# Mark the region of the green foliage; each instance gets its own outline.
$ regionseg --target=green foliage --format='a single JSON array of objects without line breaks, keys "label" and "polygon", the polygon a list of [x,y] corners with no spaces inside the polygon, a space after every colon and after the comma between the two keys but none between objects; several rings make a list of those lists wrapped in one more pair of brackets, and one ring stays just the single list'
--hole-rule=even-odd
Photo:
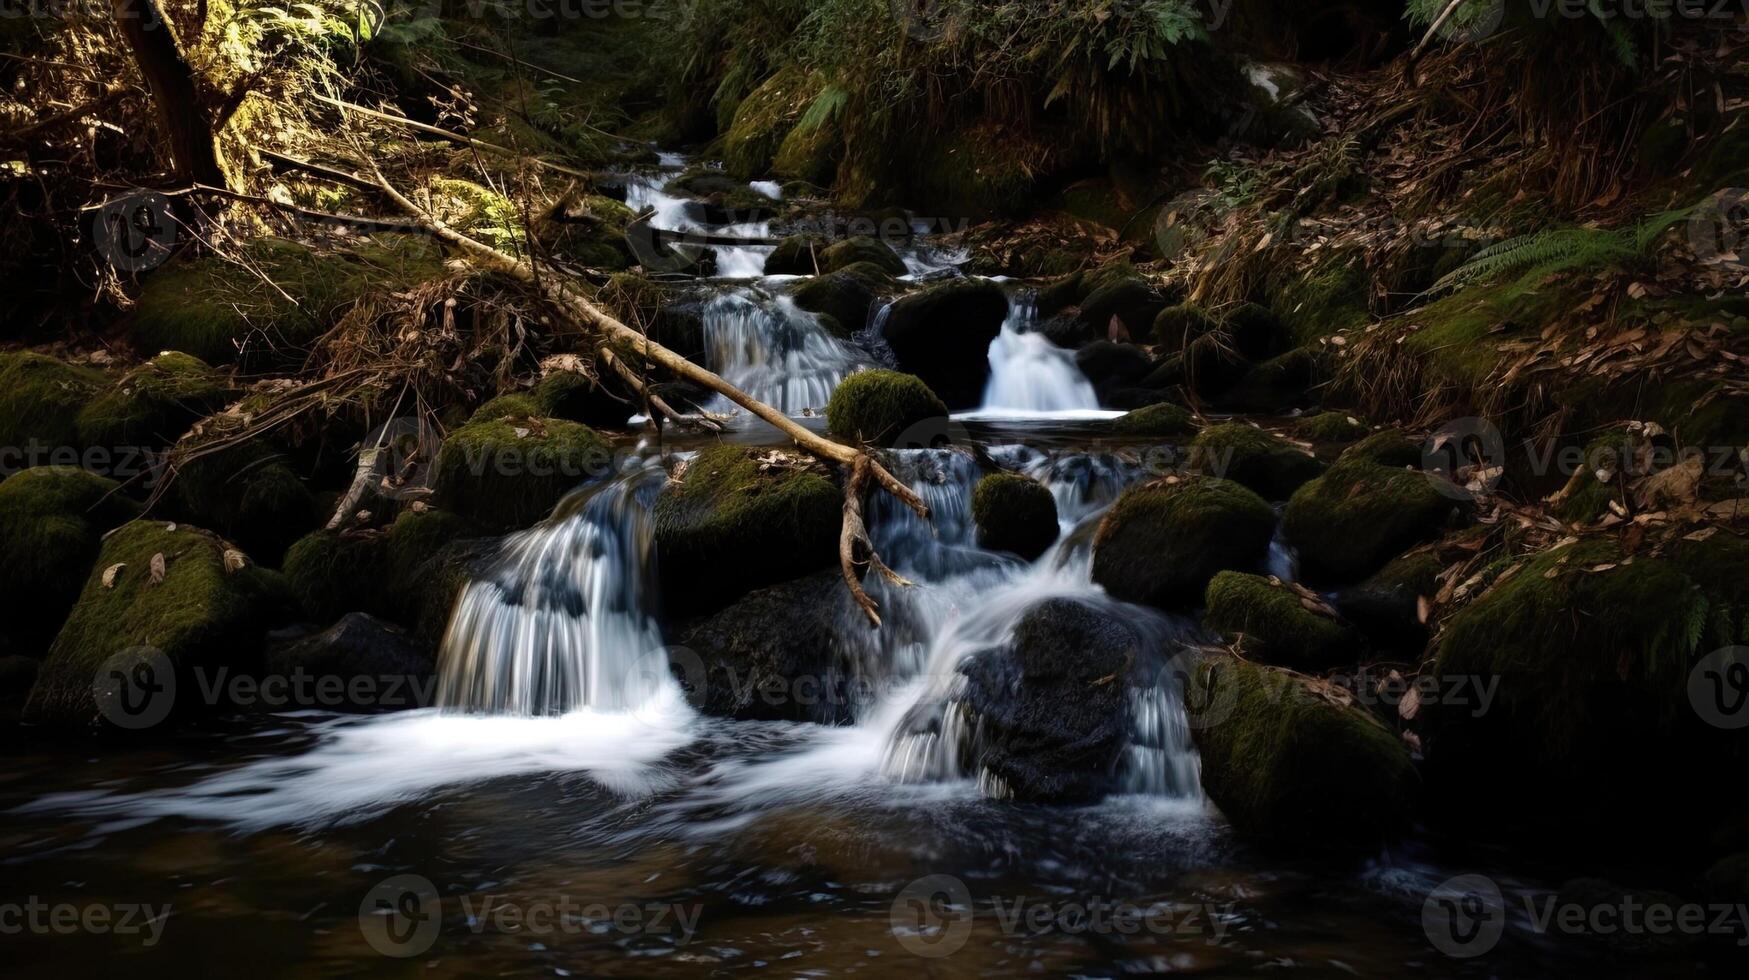
[{"label": "green foliage", "polygon": [[1656,214],[1629,229],[1566,228],[1549,229],[1517,237],[1483,248],[1462,265],[1436,282],[1429,292],[1439,293],[1469,285],[1495,281],[1509,273],[1521,272],[1521,282],[1537,281],[1555,272],[1593,268],[1611,263],[1632,261],[1646,254],[1659,237],[1671,227],[1686,219],[1692,211],[1692,207]]},{"label": "green foliage", "polygon": [[875,446],[890,446],[912,427],[930,420],[947,418],[948,409],[925,382],[913,375],[888,370],[877,369],[858,372],[841,382],[834,391],[827,408],[828,431],[838,438],[858,441]]},{"label": "green foliage", "polygon": [[1015,473],[997,473],[983,477],[975,487],[972,502],[972,515],[979,532],[979,543],[987,549],[1014,553],[1027,560],[1037,559],[1058,538],[1060,530],[1055,502],[1048,488],[1034,479]]}]

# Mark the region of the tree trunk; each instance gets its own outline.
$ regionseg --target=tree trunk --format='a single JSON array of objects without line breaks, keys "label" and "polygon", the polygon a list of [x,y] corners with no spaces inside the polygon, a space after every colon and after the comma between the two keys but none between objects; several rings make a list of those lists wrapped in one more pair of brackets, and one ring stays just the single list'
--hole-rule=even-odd
[{"label": "tree trunk", "polygon": [[194,183],[221,188],[230,187],[218,157],[214,134],[206,110],[195,83],[194,71],[180,52],[168,21],[156,0],[110,0],[117,24],[149,89],[169,147],[171,168],[182,186]]}]

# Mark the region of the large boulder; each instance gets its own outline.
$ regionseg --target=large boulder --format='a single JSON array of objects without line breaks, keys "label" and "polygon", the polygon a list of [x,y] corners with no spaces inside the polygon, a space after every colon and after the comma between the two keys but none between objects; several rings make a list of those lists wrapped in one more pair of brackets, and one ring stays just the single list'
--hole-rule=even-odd
[{"label": "large boulder", "polygon": [[1101,392],[1137,382],[1149,374],[1153,364],[1145,351],[1135,345],[1104,340],[1099,340],[1082,347],[1076,354],[1077,367]]},{"label": "large boulder", "polygon": [[270,637],[262,659],[262,677],[284,678],[293,685],[315,685],[318,707],[328,710],[363,712],[431,707],[436,664],[431,650],[418,643],[407,631],[364,613],[347,613],[328,629],[297,636]]},{"label": "large boulder", "polygon": [[1168,402],[1161,402],[1126,413],[1109,423],[1113,433],[1124,436],[1160,438],[1180,438],[1196,435],[1197,423],[1189,411],[1181,406]]},{"label": "large boulder", "polygon": [[189,355],[166,351],[135,369],[83,407],[75,421],[81,442],[86,446],[154,450],[176,443],[195,421],[221,408],[238,393],[229,382],[205,363]]},{"label": "large boulder", "polygon": [[854,265],[866,263],[875,266],[890,276],[901,276],[907,274],[908,268],[894,250],[882,240],[869,236],[856,236],[833,243],[821,255],[823,268],[829,272],[836,272]]},{"label": "large boulder", "polygon": [[916,434],[916,426],[935,420],[945,420],[948,414],[946,406],[922,380],[912,375],[881,369],[871,369],[852,374],[836,387],[827,406],[828,432],[841,439],[881,447],[890,447],[906,440],[907,433]]},{"label": "large boulder", "polygon": [[975,734],[968,761],[1007,790],[1017,801],[1059,803],[1098,800],[1111,786],[1130,731],[1128,679],[1140,652],[1140,641],[1128,625],[1081,601],[1058,598],[1045,600],[1028,611],[1016,627],[1011,642],[969,657],[958,668],[965,681],[954,698],[967,715]]},{"label": "large boulder", "polygon": [[[1240,367],[1240,376],[1231,387],[1220,393],[1220,401],[1225,406],[1239,411],[1279,412],[1309,404],[1317,400],[1317,390],[1328,381],[1333,372],[1327,355],[1318,346],[1305,346],[1276,356],[1248,368]],[[1233,367],[1223,359],[1216,359],[1204,351],[1205,364],[1223,375]]]},{"label": "large boulder", "polygon": [[1222,570],[1249,570],[1262,565],[1277,521],[1269,503],[1238,483],[1206,476],[1159,481],[1126,490],[1101,521],[1094,538],[1093,579],[1117,599],[1166,607],[1197,604],[1212,576]]},{"label": "large boulder", "polygon": [[827,246],[826,238],[817,234],[799,234],[787,237],[780,241],[766,261],[763,271],[768,275],[790,275],[813,276],[822,271],[824,264],[820,256]]},{"label": "large boulder", "polygon": [[1455,490],[1445,491],[1438,477],[1413,470],[1390,468],[1362,458],[1340,460],[1323,475],[1310,481],[1293,494],[1284,513],[1284,530],[1288,539],[1299,551],[1303,569],[1311,579],[1350,583],[1365,578],[1398,554],[1439,534],[1465,506]]},{"label": "large boulder", "polygon": [[52,639],[78,596],[99,551],[102,534],[138,515],[139,506],[121,495],[118,483],[74,467],[45,466],[31,468],[0,484],[0,553],[6,556],[0,567],[0,620],[21,650],[42,651]]},{"label": "large boulder", "polygon": [[1290,429],[1296,437],[1318,445],[1349,445],[1365,438],[1370,431],[1363,421],[1346,412],[1333,410],[1311,414],[1296,420]]},{"label": "large boulder", "polygon": [[1413,441],[1399,429],[1387,428],[1363,437],[1343,450],[1337,462],[1345,463],[1362,460],[1393,468],[1421,467],[1424,455],[1422,445]]},{"label": "large boulder", "polygon": [[613,474],[613,447],[605,438],[583,424],[529,415],[526,406],[516,405],[503,415],[490,403],[446,439],[437,457],[434,499],[435,504],[487,527],[505,529],[527,527],[546,517],[569,491],[589,481]]},{"label": "large boulder", "polygon": [[847,591],[838,572],[821,572],[753,591],[717,611],[672,630],[683,656],[696,656],[697,661],[679,664],[679,673],[695,706],[708,715],[741,719],[806,721],[824,724],[845,724],[856,718],[850,669],[842,654],[841,632]]},{"label": "large boulder", "polygon": [[980,404],[989,374],[988,348],[999,332],[1008,312],[1008,298],[999,285],[988,280],[958,279],[925,288],[896,300],[888,311],[882,334],[902,369],[919,376],[939,395],[950,409],[972,408]]},{"label": "large boulder", "polygon": [[829,328],[836,325],[834,332],[844,337],[861,330],[867,323],[877,298],[867,279],[852,272],[840,271],[802,281],[792,289],[791,295],[798,308],[830,319]]},{"label": "large boulder", "polygon": [[996,473],[982,478],[975,487],[972,502],[972,512],[980,546],[991,550],[1010,552],[1030,561],[1038,558],[1058,539],[1060,529],[1055,501],[1048,488],[1034,479],[1016,473]]},{"label": "large boulder", "polygon": [[655,546],[665,608],[679,615],[712,610],[753,588],[793,579],[834,564],[837,556],[843,501],[843,493],[806,458],[721,444],[698,453],[659,494],[655,508]]},{"label": "large boulder", "polygon": [[1163,355],[1180,352],[1197,339],[1218,329],[1218,323],[1197,305],[1186,303],[1163,308],[1156,316],[1151,328],[1152,339]]},{"label": "large boulder", "polygon": [[39,464],[79,465],[78,449],[83,448],[75,418],[109,383],[101,372],[82,366],[71,365],[48,356],[27,351],[0,352],[0,449],[18,454],[18,459],[6,461],[6,470]]},{"label": "large boulder", "polygon": [[[315,497],[289,459],[264,439],[253,439],[237,445],[193,456],[179,466],[171,487],[177,512],[190,522],[210,528],[241,545],[245,551],[265,563],[277,567],[290,544],[317,526],[323,517]],[[185,445],[198,448],[199,440]]]},{"label": "large boulder", "polygon": [[1240,835],[1274,847],[1326,849],[1333,846],[1372,846],[1402,830],[1410,819],[1420,786],[1407,745],[1372,715],[1354,704],[1349,692],[1326,682],[1219,654],[1194,665],[1184,686],[1186,706],[1200,757],[1203,788]]},{"label": "large boulder", "polygon": [[1378,648],[1418,656],[1424,650],[1428,636],[1426,607],[1439,590],[1438,576],[1447,568],[1432,545],[1402,554],[1364,582],[1339,590],[1334,597],[1334,604],[1345,620],[1350,622]]},{"label": "large boulder", "polygon": [[1314,671],[1360,662],[1361,638],[1336,618],[1335,611],[1313,596],[1290,585],[1247,573],[1227,571],[1217,574],[1207,587],[1204,624],[1212,630],[1239,640],[1248,657],[1261,662],[1303,671]]},{"label": "large boulder", "polygon": [[1298,447],[1256,427],[1242,422],[1228,422],[1203,429],[1192,444],[1192,464],[1199,472],[1232,480],[1249,488],[1268,500],[1284,500],[1323,471],[1324,467],[1316,458]]},{"label": "large boulder", "polygon": [[1092,337],[1110,338],[1113,321],[1117,321],[1128,338],[1144,342],[1149,339],[1156,318],[1167,305],[1167,300],[1153,285],[1139,277],[1117,279],[1093,288],[1081,302],[1078,320],[1083,330]]},{"label": "large boulder", "polygon": [[[211,676],[196,677],[195,670],[251,666],[265,630],[285,614],[284,587],[274,574],[261,571],[214,534],[193,528],[154,521],[134,521],[111,533],[105,541],[80,596],[44,661],[25,709],[25,720],[46,724],[89,725],[105,722],[122,727],[144,727],[204,705],[202,694]],[[97,690],[102,689],[107,699],[100,705]]]}]

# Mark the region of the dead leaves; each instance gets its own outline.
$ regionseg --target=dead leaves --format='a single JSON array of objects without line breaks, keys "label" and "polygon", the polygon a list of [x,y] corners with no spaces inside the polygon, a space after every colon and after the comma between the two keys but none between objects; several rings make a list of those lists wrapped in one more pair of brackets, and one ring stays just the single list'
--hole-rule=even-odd
[{"label": "dead leaves", "polygon": [[115,563],[104,570],[101,579],[102,586],[106,589],[113,589],[121,572],[126,568],[126,563]]},{"label": "dead leaves", "polygon": [[165,579],[167,572],[167,564],[165,556],[161,551],[154,554],[150,560],[149,567],[150,581],[154,584],[161,584]]}]

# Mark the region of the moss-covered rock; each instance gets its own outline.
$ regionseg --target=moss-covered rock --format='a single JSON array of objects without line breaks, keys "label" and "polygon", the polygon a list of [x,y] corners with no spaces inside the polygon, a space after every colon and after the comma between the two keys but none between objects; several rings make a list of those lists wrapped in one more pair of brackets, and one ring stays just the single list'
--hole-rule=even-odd
[{"label": "moss-covered rock", "polygon": [[679,614],[705,612],[753,588],[795,578],[829,566],[836,560],[843,499],[835,484],[798,457],[786,465],[770,462],[771,454],[723,444],[701,451],[661,492],[655,507],[655,542],[665,607]]},{"label": "moss-covered rock", "polygon": [[1323,475],[1302,486],[1290,499],[1284,515],[1284,529],[1289,541],[1299,549],[1303,566],[1310,578],[1335,581],[1355,581],[1370,575],[1392,558],[1415,545],[1435,537],[1445,528],[1462,503],[1454,493],[1442,492],[1436,477],[1413,470],[1390,468],[1364,459],[1341,460]]},{"label": "moss-covered rock", "polygon": [[120,494],[120,486],[112,480],[72,467],[47,466],[30,468],[0,484],[0,562],[0,619],[20,650],[41,651],[55,635],[77,596],[97,555],[103,533],[137,516],[138,506]]},{"label": "moss-covered rock", "polygon": [[194,457],[179,465],[171,488],[177,512],[195,524],[211,528],[242,546],[253,558],[269,566],[278,566],[288,546],[319,524],[323,518],[315,496],[285,456],[263,440],[259,439]]},{"label": "moss-covered rock", "polygon": [[632,414],[641,410],[641,403],[626,400],[597,380],[577,371],[559,370],[548,374],[527,390],[499,396],[480,406],[469,418],[469,422],[528,417],[554,419],[604,427],[617,426],[623,427]]},{"label": "moss-covered rock", "polygon": [[1209,796],[1241,835],[1274,846],[1327,848],[1333,845],[1371,846],[1406,827],[1420,789],[1407,746],[1335,685],[1219,654],[1197,664],[1183,690],[1201,760],[1202,783]]},{"label": "moss-covered rock", "polygon": [[1324,470],[1317,459],[1296,446],[1246,423],[1230,422],[1208,427],[1199,433],[1192,445],[1192,466],[1200,472],[1238,482],[1270,500],[1284,500]]},{"label": "moss-covered rock", "polygon": [[220,409],[238,394],[235,388],[222,376],[197,358],[176,352],[164,352],[127,374],[121,381],[95,397],[78,413],[76,424],[82,444],[89,446],[159,449],[175,443],[196,420]]},{"label": "moss-covered rock", "polygon": [[1156,319],[1167,305],[1166,296],[1150,282],[1138,276],[1117,279],[1096,287],[1082,300],[1078,319],[1089,336],[1109,339],[1113,319],[1120,323],[1130,339],[1145,343],[1151,335]]},{"label": "moss-covered rock", "polygon": [[881,447],[893,447],[913,426],[949,416],[946,406],[922,380],[912,375],[881,369],[859,371],[845,379],[834,391],[827,407],[828,431],[836,437]]},{"label": "moss-covered rock", "polygon": [[1151,334],[1154,343],[1160,347],[1163,353],[1175,353],[1181,351],[1193,341],[1217,329],[1218,325],[1206,312],[1194,304],[1182,303],[1162,309],[1153,322]]},{"label": "moss-covered rock", "polygon": [[956,279],[911,293],[893,302],[881,331],[901,369],[920,376],[950,409],[969,408],[980,404],[989,374],[988,351],[1008,314],[1008,299],[1000,285],[986,280]]},{"label": "moss-covered rock", "polygon": [[1331,373],[1328,356],[1318,347],[1308,345],[1271,358],[1247,370],[1233,387],[1221,394],[1221,403],[1238,411],[1277,412],[1314,403],[1317,398],[1317,390],[1329,380]]},{"label": "moss-covered rock", "polygon": [[489,528],[505,529],[530,526],[546,517],[565,494],[584,483],[613,473],[613,447],[607,440],[586,425],[529,414],[525,404],[489,405],[481,409],[492,408],[449,435],[438,454],[433,500],[438,506]]},{"label": "moss-covered rock", "polygon": [[1060,531],[1054,497],[1044,485],[1026,476],[1012,473],[996,473],[982,478],[975,487],[972,502],[972,514],[977,527],[979,545],[990,550],[1010,552],[1030,561],[1040,557],[1056,540]]},{"label": "moss-covered rock", "polygon": [[1366,436],[1344,450],[1337,461],[1344,463],[1367,461],[1393,468],[1420,467],[1423,459],[1423,446],[1412,440],[1399,429],[1387,428]]},{"label": "moss-covered rock", "polygon": [[[250,367],[301,361],[306,345],[328,330],[360,299],[402,289],[444,275],[440,251],[427,239],[396,240],[384,237],[349,252],[321,252],[303,243],[271,238],[253,240],[247,245],[248,259],[260,274],[213,256],[173,262],[155,271],[147,280],[132,317],[133,337],[139,349],[182,351],[209,364],[242,363]],[[268,277],[278,288],[262,283],[260,276]]]},{"label": "moss-covered rock", "polygon": [[818,84],[797,69],[786,69],[773,75],[740,102],[722,141],[723,165],[727,172],[743,179],[760,178],[772,172],[773,162],[798,118],[818,92]]},{"label": "moss-covered rock", "polygon": [[1248,570],[1261,565],[1277,522],[1270,504],[1240,484],[1207,476],[1154,482],[1125,491],[1103,519],[1094,538],[1093,579],[1116,598],[1164,607],[1196,604],[1213,575],[1222,570]]},{"label": "moss-covered rock", "polygon": [[[551,255],[594,269],[622,270],[633,264],[635,258],[625,236],[635,215],[625,204],[600,195],[578,194],[568,198],[553,209],[536,225],[536,236]],[[512,234],[519,234],[520,219],[513,205],[507,221],[498,226]]]},{"label": "moss-covered rock", "polygon": [[833,243],[821,253],[822,267],[829,272],[840,271],[850,266],[865,263],[875,266],[890,276],[902,276],[908,272],[908,268],[900,257],[882,240],[869,236],[856,236]]},{"label": "moss-covered rock", "polygon": [[[272,574],[227,558],[226,542],[205,531],[153,521],[134,521],[113,532],[105,541],[78,600],[48,654],[25,709],[26,719],[41,723],[88,726],[106,718],[125,727],[128,704],[110,704],[101,710],[93,691],[102,671],[131,669],[110,659],[131,651],[151,650],[163,655],[175,672],[174,711],[183,712],[200,706],[200,688],[191,672],[197,668],[248,665],[266,628],[283,615],[283,589]],[[106,585],[106,570],[119,565],[119,569]],[[163,571],[160,581],[153,568],[161,560]],[[166,684],[168,679],[153,677],[153,684]]]},{"label": "moss-covered rock", "polygon": [[1266,663],[1309,672],[1360,661],[1360,636],[1330,615],[1307,607],[1307,603],[1290,587],[1256,575],[1228,571],[1217,574],[1206,589],[1204,624],[1211,629],[1242,641],[1248,657]]},{"label": "moss-covered rock", "polygon": [[829,121],[815,126],[797,124],[786,134],[773,159],[772,172],[779,177],[804,182],[815,187],[830,187],[835,179],[843,149],[844,137],[838,126]]},{"label": "moss-covered rock", "polygon": [[102,373],[89,368],[71,365],[42,354],[26,351],[0,352],[0,449],[16,451],[20,459],[7,461],[7,467],[52,463],[76,463],[76,459],[54,460],[52,453],[57,450],[75,452],[82,447],[75,418],[109,382]]},{"label": "moss-covered rock", "polygon": [[1418,657],[1426,646],[1428,631],[1423,603],[1430,601],[1439,591],[1438,576],[1448,567],[1433,545],[1400,555],[1363,583],[1340,590],[1334,597],[1334,604],[1346,619],[1377,648]]},{"label": "moss-covered rock", "polygon": [[1226,311],[1222,319],[1222,329],[1229,342],[1244,358],[1254,362],[1264,360],[1280,348],[1285,329],[1277,316],[1267,308],[1259,304],[1246,302],[1238,305]]},{"label": "moss-covered rock", "polygon": [[825,267],[822,255],[828,245],[827,239],[817,234],[799,234],[784,238],[767,258],[764,267],[764,272],[769,275],[794,275],[813,276]]},{"label": "moss-covered rock", "polygon": [[1127,413],[1111,422],[1111,431],[1119,435],[1158,438],[1177,438],[1195,435],[1198,425],[1189,411],[1181,406],[1167,402],[1162,402]]},{"label": "moss-covered rock", "polygon": [[1291,430],[1296,437],[1320,445],[1354,443],[1368,435],[1369,429],[1363,422],[1348,413],[1339,411],[1324,411],[1295,420]]},{"label": "moss-covered rock", "polygon": [[792,289],[791,296],[799,308],[831,319],[839,328],[842,336],[861,330],[868,322],[870,313],[876,302],[876,294],[865,278],[849,271],[841,271],[810,278],[799,283]]}]

